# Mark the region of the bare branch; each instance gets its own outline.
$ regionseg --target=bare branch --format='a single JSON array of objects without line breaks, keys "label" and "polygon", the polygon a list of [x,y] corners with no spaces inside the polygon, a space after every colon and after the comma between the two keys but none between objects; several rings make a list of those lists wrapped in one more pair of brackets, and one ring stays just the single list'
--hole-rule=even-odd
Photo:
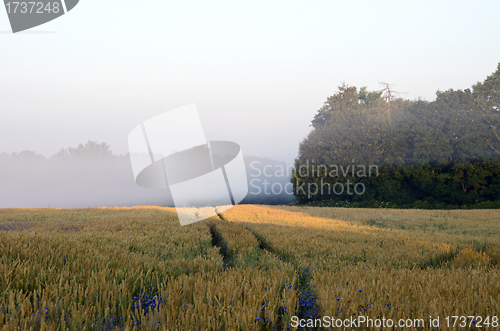
[{"label": "bare branch", "polygon": [[381,90],[378,91],[383,93],[382,97],[386,99],[388,104],[388,114],[389,120],[391,119],[390,115],[391,105],[391,101],[395,100],[395,94],[406,94],[409,92],[398,92],[391,89],[391,86],[398,86],[395,84],[391,84],[384,82],[379,82],[380,85],[384,85],[385,87]]},{"label": "bare branch", "polygon": [[[494,151],[496,151],[499,155],[500,153],[500,151],[499,151],[491,144],[489,140],[487,140],[488,143]],[[493,127],[492,129],[493,131],[498,140],[500,141],[500,138],[497,133],[495,129]]]}]

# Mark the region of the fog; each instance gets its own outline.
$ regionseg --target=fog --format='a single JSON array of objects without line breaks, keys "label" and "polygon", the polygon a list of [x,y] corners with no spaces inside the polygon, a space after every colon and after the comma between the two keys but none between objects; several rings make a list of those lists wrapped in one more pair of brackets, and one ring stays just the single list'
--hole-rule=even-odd
[{"label": "fog", "polygon": [[380,89],[379,81],[397,84],[396,90],[409,93],[404,97],[434,100],[436,90],[466,88],[488,75],[497,64],[500,45],[497,41],[499,3],[490,1],[472,5],[465,1],[420,1],[416,3],[389,1],[362,1],[354,2],[317,1],[312,3],[275,1],[271,3],[259,1],[246,4],[223,1],[208,3],[200,1],[178,2],[151,1],[146,4],[113,0],[108,1],[82,0],[76,8],[61,18],[20,34],[8,34],[10,28],[5,10],[0,11],[0,152],[10,153],[30,150],[49,157],[64,146],[74,146],[88,140],[106,141],[117,155],[128,153],[126,136],[135,126],[156,115],[187,104],[197,103],[208,140],[227,140],[239,143],[245,154],[271,158],[289,163],[297,156],[298,145],[310,130],[310,122],[316,112],[343,81],[355,86],[368,86],[369,90]]},{"label": "fog", "polygon": [[[136,184],[132,170],[129,155],[114,155],[105,143],[88,142],[77,147],[67,148],[48,158],[31,151],[10,154],[4,153],[0,154],[0,208],[35,207],[74,208],[127,206],[148,205],[174,206],[169,189],[147,189]],[[245,164],[247,169],[249,185],[249,193],[242,203],[284,204],[293,201],[293,195],[278,191],[279,187],[284,187],[289,181],[289,173],[284,172],[276,176],[274,169],[286,169],[286,165],[270,159],[251,157],[245,157]],[[270,185],[277,183],[272,193]],[[291,192],[290,186],[287,192]]]},{"label": "fog", "polygon": [[[25,32],[12,35],[6,11],[0,10],[0,151],[2,153],[0,195],[2,207],[38,206],[77,207],[108,205],[171,204],[168,192],[145,189],[136,185],[130,172],[127,138],[132,129],[146,120],[171,109],[195,103],[208,141],[231,141],[240,145],[244,155],[292,164],[297,156],[300,142],[311,132],[311,121],[328,96],[332,95],[343,81],[358,87],[367,86],[370,91],[379,90],[381,80],[396,85],[395,91],[406,92],[404,98],[434,100],[438,90],[467,88],[490,74],[497,64],[499,51],[497,14],[500,10],[500,2],[471,3],[466,1],[420,1],[416,3],[393,1],[363,1],[351,2],[317,1],[311,3],[288,1],[238,3],[227,1],[205,2],[201,1],[171,2],[152,0],[146,4],[134,2],[83,0],[72,11],[60,18]],[[67,161],[51,157],[60,150],[89,140],[109,143],[114,156],[104,160]],[[21,151],[32,151],[39,156]]]}]

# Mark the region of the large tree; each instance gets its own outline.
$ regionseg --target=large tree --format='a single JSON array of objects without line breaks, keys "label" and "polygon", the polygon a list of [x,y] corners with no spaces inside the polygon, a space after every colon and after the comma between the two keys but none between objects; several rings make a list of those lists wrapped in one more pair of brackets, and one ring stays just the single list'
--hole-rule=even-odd
[{"label": "large tree", "polygon": [[[356,178],[351,180],[366,183],[373,192],[362,197],[345,197],[349,199],[399,199],[398,195],[407,197],[406,202],[417,199],[433,199],[450,203],[463,203],[478,199],[500,199],[500,185],[497,173],[499,158],[491,142],[497,139],[495,133],[500,127],[500,63],[497,71],[470,89],[438,91],[434,102],[395,99],[391,103],[391,118],[387,117],[387,104],[379,92],[342,84],[336,93],[328,97],[323,107],[318,111],[311,124],[313,129],[300,145],[298,156],[295,163],[297,171],[291,181],[296,185],[303,183],[318,183],[319,178],[304,176],[306,165],[378,165],[382,171],[379,179]],[[328,178],[333,185],[340,178]],[[317,196],[312,199],[321,199],[325,196]],[[298,198],[304,200],[299,192]]]}]

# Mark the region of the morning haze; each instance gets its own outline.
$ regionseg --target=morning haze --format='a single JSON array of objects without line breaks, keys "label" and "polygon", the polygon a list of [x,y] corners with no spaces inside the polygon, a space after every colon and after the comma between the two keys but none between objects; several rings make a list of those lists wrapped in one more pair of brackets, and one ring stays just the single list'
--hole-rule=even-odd
[{"label": "morning haze", "polygon": [[[422,1],[413,4],[394,1],[359,1],[355,3],[320,1],[309,3],[284,1],[237,4],[228,1],[167,3],[158,0],[145,3],[86,0],[66,16],[32,30],[56,32],[48,34],[1,34],[0,76],[0,151],[11,153],[29,149],[49,157],[65,146],[75,146],[90,139],[107,142],[119,155],[127,152],[126,137],[131,129],[143,121],[167,110],[191,103],[197,104],[209,140],[223,139],[238,142],[246,154],[271,157],[291,163],[297,152],[297,144],[308,134],[310,119],[343,80],[351,85],[379,89],[379,80],[397,84],[397,90],[408,92],[407,98],[434,99],[436,90],[467,88],[490,73],[497,63],[500,46],[496,41],[498,2],[490,1],[472,4],[464,1]],[[0,30],[10,30],[6,12],[0,11]]]},{"label": "morning haze", "polygon": [[[437,90],[465,89],[490,74],[497,64],[500,47],[496,41],[498,3],[492,1],[477,3],[473,6],[464,1],[423,1],[413,4],[392,1],[351,3],[322,1],[310,3],[284,1],[237,4],[227,1],[170,3],[151,1],[146,4],[129,2],[85,0],[72,13],[29,31],[49,33],[0,34],[0,101],[0,151],[8,154],[32,151],[49,158],[61,149],[88,141],[106,142],[117,156],[127,154],[127,137],[131,129],[145,120],[170,109],[193,103],[197,104],[207,139],[235,141],[240,145],[244,154],[270,158],[291,164],[297,155],[299,144],[311,130],[311,119],[343,82],[359,87],[366,86],[372,91],[381,89],[380,81],[396,84],[395,90],[409,93],[404,98],[433,100]],[[0,10],[0,30],[10,30],[6,14]]]}]

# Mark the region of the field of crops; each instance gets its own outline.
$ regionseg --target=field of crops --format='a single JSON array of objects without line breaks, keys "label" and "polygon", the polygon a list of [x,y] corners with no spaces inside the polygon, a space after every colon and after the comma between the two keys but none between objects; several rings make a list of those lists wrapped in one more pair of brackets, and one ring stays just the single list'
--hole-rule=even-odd
[{"label": "field of crops", "polygon": [[[293,329],[292,316],[313,319],[329,316],[342,319],[362,315],[374,318],[427,319],[431,316],[490,316],[500,316],[500,212],[493,210],[422,211],[415,210],[279,207],[241,205],[223,212],[218,217],[181,227],[173,209],[159,207],[103,208],[72,210],[44,209],[0,209],[0,324],[3,330],[254,330]],[[490,324],[490,329],[498,329],[498,325]],[[469,329],[456,325],[456,329]]]}]

